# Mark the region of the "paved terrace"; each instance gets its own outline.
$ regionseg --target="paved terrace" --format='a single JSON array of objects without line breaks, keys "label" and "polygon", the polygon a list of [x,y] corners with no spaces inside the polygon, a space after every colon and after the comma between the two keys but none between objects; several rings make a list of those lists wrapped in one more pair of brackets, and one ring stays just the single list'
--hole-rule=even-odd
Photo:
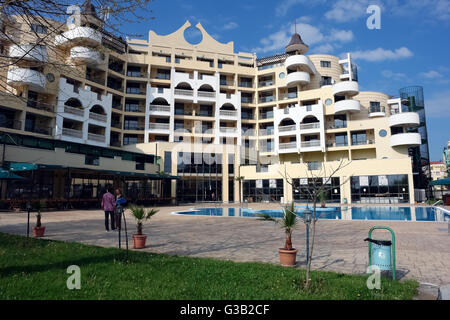
[{"label": "paved terrace", "polygon": [[[441,285],[450,283],[450,237],[447,223],[429,222],[403,222],[351,221],[321,220],[317,226],[317,236],[313,259],[313,268],[317,270],[326,270],[347,273],[364,273],[368,263],[368,245],[364,241],[370,228],[375,225],[387,225],[395,231],[397,239],[397,265],[399,278],[417,280]],[[198,257],[207,257],[240,261],[254,261],[274,263],[279,262],[277,249],[284,244],[284,235],[277,225],[250,218],[179,216],[170,214],[173,210],[181,211],[191,207],[163,207],[155,217],[144,225],[144,233],[148,234],[147,247],[144,251],[176,255]],[[104,229],[104,213],[98,211],[87,211],[44,212],[42,221],[46,228],[46,238],[109,247],[117,246],[117,232],[106,233]],[[0,232],[25,235],[27,213],[0,213]],[[305,226],[301,222],[293,237],[294,246],[299,249],[298,264],[301,268],[305,258]],[[249,204],[252,209],[280,208],[275,204]],[[133,233],[135,224],[133,218],[127,213],[129,234]],[[390,234],[383,231],[374,231],[375,238],[390,238]],[[31,226],[36,222],[32,213]]]}]

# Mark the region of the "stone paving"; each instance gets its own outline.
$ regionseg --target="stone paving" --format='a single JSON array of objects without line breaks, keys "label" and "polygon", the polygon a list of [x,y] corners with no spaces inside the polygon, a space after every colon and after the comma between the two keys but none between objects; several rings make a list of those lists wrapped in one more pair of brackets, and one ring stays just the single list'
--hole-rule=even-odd
[{"label": "stone paving", "polygon": [[[313,269],[358,274],[365,272],[368,262],[368,244],[364,241],[370,228],[375,225],[385,225],[390,227],[396,232],[397,266],[397,276],[402,279],[413,279],[438,285],[450,284],[450,237],[447,223],[431,222],[395,222],[322,220],[318,222],[315,248],[313,258]],[[170,212],[188,209],[190,207],[163,207],[155,217],[144,225],[144,231],[148,236],[146,251],[174,255],[217,258],[238,261],[254,261],[274,263],[280,262],[277,249],[284,244],[284,234],[277,225],[248,218],[186,216],[174,215]],[[109,247],[117,246],[117,232],[106,233],[104,229],[104,213],[98,211],[87,211],[45,212],[41,221],[46,228],[46,238]],[[0,213],[0,232],[26,235],[26,214],[27,213]],[[303,267],[305,256],[305,227],[301,222],[293,235],[293,244],[299,251],[297,259],[299,267]],[[130,243],[132,248],[131,234],[135,231],[135,223],[131,215],[127,214]],[[374,231],[375,238],[390,239],[390,234],[383,231]],[[276,205],[251,204],[252,209],[279,207]],[[31,226],[35,225],[34,213],[31,218]]]}]

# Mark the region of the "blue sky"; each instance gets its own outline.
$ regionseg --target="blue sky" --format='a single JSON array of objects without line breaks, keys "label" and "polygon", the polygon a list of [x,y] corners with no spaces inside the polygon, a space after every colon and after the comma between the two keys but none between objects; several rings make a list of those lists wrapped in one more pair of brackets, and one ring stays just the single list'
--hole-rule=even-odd
[{"label": "blue sky", "polygon": [[[309,53],[326,53],[340,56],[346,52],[351,52],[359,68],[360,89],[364,91],[381,91],[394,96],[398,96],[398,90],[404,86],[419,85],[424,87],[431,158],[433,160],[442,160],[442,150],[450,138],[450,8],[450,0],[280,0],[210,1],[154,0],[150,6],[156,19],[127,25],[124,31],[135,34],[143,34],[147,39],[148,30],[152,29],[159,34],[168,34],[178,29],[187,19],[194,25],[200,21],[205,29],[220,42],[234,41],[236,52],[257,52],[258,58],[282,52],[289,40],[293,29],[294,20],[297,20],[297,30],[310,48]],[[381,30],[369,30],[366,25],[366,21],[370,14],[365,13],[370,4],[378,4],[381,8]]]}]

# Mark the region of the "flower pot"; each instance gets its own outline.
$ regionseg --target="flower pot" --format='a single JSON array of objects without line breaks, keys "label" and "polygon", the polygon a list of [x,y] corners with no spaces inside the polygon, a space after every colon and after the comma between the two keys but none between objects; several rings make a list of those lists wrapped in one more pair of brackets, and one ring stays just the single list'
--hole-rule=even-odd
[{"label": "flower pot", "polygon": [[281,248],[279,249],[280,259],[280,264],[283,266],[295,266],[296,264],[296,255],[298,251],[297,249],[288,250]]},{"label": "flower pot", "polygon": [[33,236],[36,237],[43,237],[45,232],[45,227],[33,227]]},{"label": "flower pot", "polygon": [[146,244],[146,240],[147,236],[145,235],[140,235],[134,234],[133,237],[134,245],[134,249],[141,249],[145,248]]}]

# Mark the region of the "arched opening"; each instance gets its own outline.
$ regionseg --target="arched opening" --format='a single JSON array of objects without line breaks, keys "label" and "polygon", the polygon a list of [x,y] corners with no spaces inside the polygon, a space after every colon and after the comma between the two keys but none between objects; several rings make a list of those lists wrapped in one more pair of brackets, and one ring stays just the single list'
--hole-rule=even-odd
[{"label": "arched opening", "polygon": [[219,109],[222,110],[226,110],[233,111],[238,109],[236,108],[231,104],[229,103],[226,103]]},{"label": "arched opening", "polygon": [[170,106],[170,105],[167,101],[166,99],[162,98],[158,98],[154,99],[151,103],[151,105],[159,105]]},{"label": "arched opening", "polygon": [[90,110],[90,112],[103,115],[107,115],[106,114],[103,107],[99,105],[94,105]]},{"label": "arched opening", "polygon": [[319,120],[314,116],[307,116],[302,120],[301,124],[308,124],[315,123],[319,123]]},{"label": "arched opening", "polygon": [[182,82],[178,84],[175,89],[188,90],[193,90],[191,86],[189,86],[191,85],[185,82]]},{"label": "arched opening", "polygon": [[75,98],[71,98],[67,100],[64,105],[70,107],[74,108],[83,109],[82,103],[77,99]]},{"label": "arched opening", "polygon": [[212,86],[208,84],[203,84],[198,90],[198,91],[207,92],[215,92]]},{"label": "arched opening", "polygon": [[279,127],[291,126],[295,126],[296,124],[293,120],[289,118],[287,118],[283,119],[279,124]]}]

